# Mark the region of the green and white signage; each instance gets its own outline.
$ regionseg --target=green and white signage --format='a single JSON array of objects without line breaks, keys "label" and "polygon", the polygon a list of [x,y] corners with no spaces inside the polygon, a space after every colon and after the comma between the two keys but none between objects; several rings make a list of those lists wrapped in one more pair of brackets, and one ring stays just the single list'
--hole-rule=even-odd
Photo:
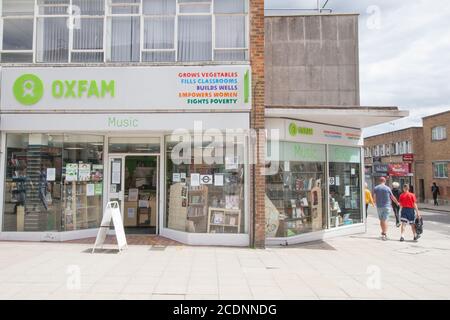
[{"label": "green and white signage", "polygon": [[3,68],[1,72],[2,84],[1,109],[7,111],[24,111],[61,110],[66,111],[83,110],[156,110],[160,111],[169,110],[198,110],[247,111],[251,109],[251,73],[250,66],[243,66],[144,67],[95,67],[91,68],[69,67]]}]

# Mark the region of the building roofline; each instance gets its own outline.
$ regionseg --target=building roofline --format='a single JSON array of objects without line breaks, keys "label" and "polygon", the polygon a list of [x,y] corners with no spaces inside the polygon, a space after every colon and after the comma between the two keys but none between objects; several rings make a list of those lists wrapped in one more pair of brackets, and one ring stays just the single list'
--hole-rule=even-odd
[{"label": "building roofline", "polygon": [[446,111],[435,114],[424,117],[421,118],[423,119],[431,118],[433,117],[440,116],[445,114],[450,113],[450,110]]},{"label": "building roofline", "polygon": [[394,133],[399,132],[405,131],[413,129],[423,129],[423,127],[421,126],[412,126],[410,127],[398,130],[391,131],[379,134],[373,135],[366,137],[364,137],[364,140],[372,138],[377,137]]},{"label": "building roofline", "polygon": [[[314,12],[310,12],[313,10],[291,9],[267,9],[267,7],[264,11],[265,13],[265,17],[281,17],[304,16],[360,16],[360,14],[358,13],[350,13],[320,12],[322,13]],[[273,13],[270,12],[273,11]]]}]

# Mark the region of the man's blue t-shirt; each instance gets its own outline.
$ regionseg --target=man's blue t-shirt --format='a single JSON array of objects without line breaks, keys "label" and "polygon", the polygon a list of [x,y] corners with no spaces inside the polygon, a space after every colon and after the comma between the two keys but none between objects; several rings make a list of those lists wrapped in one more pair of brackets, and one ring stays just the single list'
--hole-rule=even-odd
[{"label": "man's blue t-shirt", "polygon": [[392,193],[391,189],[387,186],[383,184],[380,184],[374,188],[374,193],[376,196],[376,206],[379,208],[389,208],[392,206],[391,197]]}]

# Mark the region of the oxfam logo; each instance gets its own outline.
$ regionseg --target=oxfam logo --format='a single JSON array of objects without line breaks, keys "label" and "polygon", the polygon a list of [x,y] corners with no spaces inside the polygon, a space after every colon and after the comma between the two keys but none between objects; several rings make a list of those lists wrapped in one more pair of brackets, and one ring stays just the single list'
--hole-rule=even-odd
[{"label": "oxfam logo", "polygon": [[15,97],[17,101],[23,105],[27,105],[28,106],[33,105],[37,103],[42,99],[44,92],[44,88],[43,83],[41,79],[35,75],[31,74],[25,74],[18,78],[15,82],[13,88],[13,92]]},{"label": "oxfam logo", "polygon": [[289,126],[289,133],[292,137],[296,137],[298,135],[312,136],[314,133],[314,132],[313,128],[301,127],[297,126],[295,123],[291,123]]}]

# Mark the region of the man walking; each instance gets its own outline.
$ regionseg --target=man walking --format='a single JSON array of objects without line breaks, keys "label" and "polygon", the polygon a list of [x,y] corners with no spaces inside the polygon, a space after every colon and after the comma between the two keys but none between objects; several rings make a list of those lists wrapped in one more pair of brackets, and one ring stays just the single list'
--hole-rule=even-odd
[{"label": "man walking", "polygon": [[388,186],[386,186],[386,180],[383,176],[380,179],[380,184],[374,188],[374,198],[377,208],[379,218],[380,222],[381,232],[381,236],[382,240],[387,241],[388,220],[392,207],[392,201],[399,207],[399,203]]},{"label": "man walking", "polygon": [[438,186],[437,186],[435,182],[434,181],[431,189],[433,197],[435,207],[436,206],[438,206],[438,195],[440,195],[440,191]]},{"label": "man walking", "polygon": [[401,230],[401,236],[400,241],[403,242],[404,240],[404,233],[408,223],[411,227],[414,238],[414,242],[418,240],[420,236],[417,232],[415,224],[416,217],[420,219],[420,215],[418,207],[416,198],[414,194],[410,192],[409,187],[406,183],[403,187],[403,192],[400,196],[399,200],[401,207],[401,219],[402,223]]}]

